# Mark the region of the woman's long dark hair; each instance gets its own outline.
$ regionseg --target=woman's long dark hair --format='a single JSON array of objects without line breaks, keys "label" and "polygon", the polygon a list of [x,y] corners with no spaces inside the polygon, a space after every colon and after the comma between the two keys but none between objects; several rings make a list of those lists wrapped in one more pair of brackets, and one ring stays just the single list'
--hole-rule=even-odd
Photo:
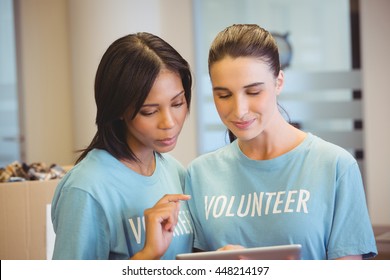
[{"label": "woman's long dark hair", "polygon": [[123,117],[126,112],[131,112],[131,119],[135,117],[144,103],[160,71],[164,68],[179,74],[184,88],[188,109],[190,109],[192,82],[191,70],[188,63],[173,47],[158,36],[143,32],[125,36],[112,43],[104,54],[98,67],[95,79],[95,100],[97,108],[96,120],[97,132],[88,147],[83,150],[76,163],[80,162],[92,149],[104,149],[116,158],[121,159],[138,160],[126,141],[126,128]]},{"label": "woman's long dark hair", "polygon": [[[277,78],[281,69],[278,47],[276,41],[272,36],[270,32],[259,26],[254,24],[235,24],[226,28],[217,34],[210,47],[208,61],[208,66],[209,72],[212,65],[217,62],[228,56],[233,58],[244,57],[253,57],[262,61],[268,65],[275,78]],[[229,141],[233,142],[237,137],[228,129]],[[283,108],[278,104],[280,110],[287,114]]]}]

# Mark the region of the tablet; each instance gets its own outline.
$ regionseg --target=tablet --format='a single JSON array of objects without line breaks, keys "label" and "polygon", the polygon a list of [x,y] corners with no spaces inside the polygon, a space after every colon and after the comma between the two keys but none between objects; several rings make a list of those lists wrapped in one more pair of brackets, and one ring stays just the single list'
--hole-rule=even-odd
[{"label": "tablet", "polygon": [[239,260],[243,259],[250,260],[299,260],[301,257],[301,244],[290,244],[288,245],[282,245],[263,247],[259,247],[222,251],[211,251],[195,253],[190,253],[178,254],[176,257],[177,260]]}]

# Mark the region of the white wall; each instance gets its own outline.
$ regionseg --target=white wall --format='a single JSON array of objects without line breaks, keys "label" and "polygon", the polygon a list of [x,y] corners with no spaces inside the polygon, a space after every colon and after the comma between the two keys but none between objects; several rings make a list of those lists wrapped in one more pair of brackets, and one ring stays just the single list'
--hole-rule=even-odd
[{"label": "white wall", "polygon": [[389,54],[390,38],[390,33],[388,29],[390,26],[390,1],[386,0],[360,0],[361,6],[361,40],[362,60],[364,113],[365,127],[366,186],[368,199],[368,203],[371,217],[374,224],[390,224],[390,139],[390,103],[389,80],[390,52]]},{"label": "white wall", "polygon": [[24,150],[24,160],[29,163],[35,162],[56,163],[63,165],[71,163],[73,159],[72,149],[73,119],[71,104],[70,57],[68,45],[68,25],[67,4],[65,0],[56,1],[44,0],[15,0],[17,42],[19,87],[21,107],[21,118],[24,125],[24,137],[25,141],[22,150]]}]

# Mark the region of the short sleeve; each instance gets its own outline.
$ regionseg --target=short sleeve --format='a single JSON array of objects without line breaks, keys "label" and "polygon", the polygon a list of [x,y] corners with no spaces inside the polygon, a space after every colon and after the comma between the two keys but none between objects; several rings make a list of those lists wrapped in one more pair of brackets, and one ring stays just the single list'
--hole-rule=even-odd
[{"label": "short sleeve", "polygon": [[91,195],[84,191],[76,188],[63,189],[56,205],[55,209],[52,209],[52,216],[53,225],[56,236],[53,255],[53,259],[66,259],[70,260],[87,259],[109,259],[109,244],[110,240],[108,223],[105,214],[100,206]]},{"label": "short sleeve", "polygon": [[355,161],[340,177],[337,182],[335,208],[331,233],[327,249],[328,255],[328,259],[333,259],[351,255],[363,255],[363,259],[373,257],[377,254],[377,250],[371,222],[369,217],[363,184],[359,168]]}]

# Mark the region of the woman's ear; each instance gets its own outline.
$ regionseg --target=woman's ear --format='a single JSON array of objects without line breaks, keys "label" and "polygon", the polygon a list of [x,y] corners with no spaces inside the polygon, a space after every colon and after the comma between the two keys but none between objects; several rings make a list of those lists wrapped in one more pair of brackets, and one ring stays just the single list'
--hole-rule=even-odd
[{"label": "woman's ear", "polygon": [[278,77],[276,79],[276,88],[277,94],[278,96],[281,92],[284,86],[284,72],[281,70],[280,69]]}]

